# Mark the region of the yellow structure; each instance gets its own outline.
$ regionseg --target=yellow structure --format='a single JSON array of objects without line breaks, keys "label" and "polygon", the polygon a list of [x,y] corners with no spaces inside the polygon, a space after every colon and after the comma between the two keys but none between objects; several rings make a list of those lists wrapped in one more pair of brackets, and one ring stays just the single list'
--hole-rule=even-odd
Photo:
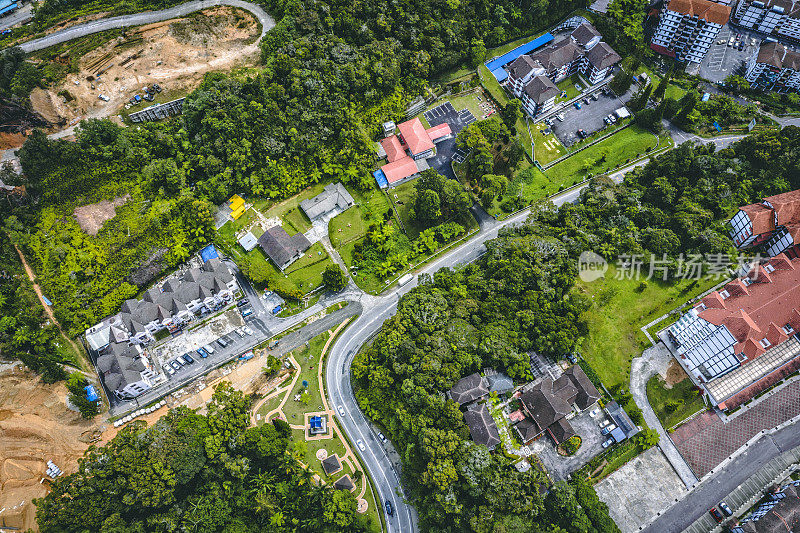
[{"label": "yellow structure", "polygon": [[234,210],[231,214],[231,216],[234,220],[238,220],[238,219],[246,210],[245,206],[241,205],[238,209]]},{"label": "yellow structure", "polygon": [[235,194],[229,200],[229,206],[232,212],[231,216],[233,220],[237,220],[246,211],[244,199],[239,196]]}]

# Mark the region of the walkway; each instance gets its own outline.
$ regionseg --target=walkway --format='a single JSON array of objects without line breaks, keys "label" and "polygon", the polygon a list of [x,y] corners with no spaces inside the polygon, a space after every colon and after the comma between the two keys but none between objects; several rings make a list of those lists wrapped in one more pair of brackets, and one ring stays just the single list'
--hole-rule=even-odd
[{"label": "walkway", "polygon": [[20,48],[27,53],[50,47],[73,39],[100,32],[114,29],[137,26],[183,17],[193,12],[223,5],[234,7],[246,10],[253,14],[262,26],[261,39],[275,24],[275,20],[259,6],[255,4],[241,0],[194,0],[166,9],[158,11],[150,11],[101,19],[73,26],[21,44]]}]

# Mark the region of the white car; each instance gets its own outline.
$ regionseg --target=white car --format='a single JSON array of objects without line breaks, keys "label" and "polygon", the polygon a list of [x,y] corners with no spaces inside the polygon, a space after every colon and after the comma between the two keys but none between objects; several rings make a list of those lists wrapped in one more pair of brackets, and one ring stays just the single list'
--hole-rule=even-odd
[{"label": "white car", "polygon": [[175,369],[173,368],[168,364],[164,364],[163,367],[163,368],[167,374],[171,375],[175,374]]},{"label": "white car", "polygon": [[592,418],[596,417],[600,410],[599,408],[594,408],[596,409],[591,410],[589,414]]},{"label": "white car", "polygon": [[340,416],[343,417],[345,416],[345,411],[342,405],[337,406],[337,410]]},{"label": "white car", "polygon": [[361,439],[357,439],[356,443],[359,449],[363,452],[367,451],[366,450],[366,447],[364,443]]},{"label": "white car", "polygon": [[241,329],[248,335],[253,335],[253,330],[247,326],[245,326]]}]

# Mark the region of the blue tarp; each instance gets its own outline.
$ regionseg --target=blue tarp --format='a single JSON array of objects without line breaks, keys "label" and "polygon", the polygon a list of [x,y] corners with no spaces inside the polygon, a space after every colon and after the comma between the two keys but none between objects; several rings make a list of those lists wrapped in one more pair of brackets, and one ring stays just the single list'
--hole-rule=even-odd
[{"label": "blue tarp", "polygon": [[513,61],[523,54],[526,54],[547,44],[553,40],[554,36],[548,32],[498,57],[486,62],[486,66],[498,80],[499,83],[507,78],[507,74],[502,67]]},{"label": "blue tarp", "polygon": [[272,311],[273,314],[275,315],[279,314],[282,310],[282,306],[278,305]]},{"label": "blue tarp", "polygon": [[705,92],[702,97],[700,101],[705,102],[709,101],[710,97],[710,93],[706,92]]},{"label": "blue tarp", "polygon": [[219,257],[218,253],[214,245],[210,244],[201,250],[200,253],[201,258],[204,263],[212,259]]},{"label": "blue tarp", "polygon": [[5,5],[4,7],[0,7],[0,16],[4,15],[13,11],[17,9],[18,6],[16,2],[13,2],[9,4],[8,2],[2,2],[0,5]]},{"label": "blue tarp", "polygon": [[718,132],[722,132],[721,127],[716,120],[715,122],[714,120],[713,125]]},{"label": "blue tarp", "polygon": [[99,399],[99,395],[97,393],[95,389],[92,385],[87,385],[85,388],[87,400],[92,401],[96,401]]},{"label": "blue tarp", "polygon": [[46,296],[42,295],[42,299],[43,299],[46,305],[50,306],[54,305],[53,304]]},{"label": "blue tarp", "polygon": [[381,169],[379,169],[372,173],[376,181],[380,188],[384,188],[388,187],[388,181],[384,173]]}]

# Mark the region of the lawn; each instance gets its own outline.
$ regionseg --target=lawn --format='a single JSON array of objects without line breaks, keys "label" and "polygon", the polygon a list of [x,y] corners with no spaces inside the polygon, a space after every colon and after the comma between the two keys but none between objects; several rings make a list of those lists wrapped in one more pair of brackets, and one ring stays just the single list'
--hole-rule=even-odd
[{"label": "lawn", "polygon": [[[647,392],[648,400],[665,430],[671,428],[698,411],[705,410],[706,406],[691,380],[687,377],[670,388],[666,388],[663,378],[659,375],[654,375],[647,383]],[[673,410],[665,408],[668,402],[677,402],[678,408]]]},{"label": "lawn", "polygon": [[322,284],[322,274],[325,269],[333,263],[321,243],[317,242],[310,247],[305,253],[303,257],[297,260],[284,270],[284,279],[301,290],[304,294],[318,287]]},{"label": "lawn", "polygon": [[603,174],[616,168],[646,153],[650,149],[662,146],[669,140],[665,135],[659,142],[655,135],[635,125],[625,129],[547,169],[547,175],[561,186],[565,187],[581,181],[593,175]]},{"label": "lawn", "polygon": [[[487,98],[483,90],[479,88],[474,92],[461,96],[452,96],[448,98],[455,110],[460,111],[468,108],[476,119],[481,120],[481,117],[486,113],[480,106],[480,102],[486,102]],[[437,106],[445,102],[437,102]]]},{"label": "lawn", "polygon": [[576,83],[585,89],[585,86],[576,73],[570,77],[556,84],[559,89],[567,93],[565,97],[560,96],[556,98],[556,104],[561,102],[570,100],[578,96],[582,92],[576,87]]},{"label": "lawn", "polygon": [[534,155],[536,160],[542,165],[548,164],[566,154],[567,150],[553,133],[545,135],[541,132],[549,127],[544,122],[536,123],[529,122],[530,129],[533,137],[533,142],[535,149]]},{"label": "lawn", "polygon": [[[651,280],[640,286],[643,280],[635,279],[615,280],[616,268],[611,263],[603,279],[590,282],[578,281],[575,289],[588,297],[594,304],[584,315],[589,327],[589,332],[582,345],[582,354],[601,378],[607,388],[619,384],[627,387],[632,358],[637,356],[650,344],[639,328],[715,285],[716,280],[680,280],[673,282]],[[642,274],[647,275],[648,265],[643,265]]]},{"label": "lawn", "polygon": [[[306,346],[296,349],[291,353],[301,367],[295,388],[290,392],[290,396],[283,408],[288,422],[292,424],[304,424],[303,415],[308,412],[317,412],[323,405],[317,374],[319,360],[322,349],[330,336],[329,331],[312,338]],[[295,401],[294,396],[301,393],[303,397],[302,401]],[[304,389],[303,382],[308,382],[308,387]]]},{"label": "lawn", "polygon": [[419,226],[416,221],[411,215],[411,210],[413,206],[413,200],[415,192],[415,180],[402,184],[394,189],[389,190],[388,194],[392,195],[394,202],[397,206],[397,210],[405,231],[410,240],[414,240],[424,228]]},{"label": "lawn", "polygon": [[357,240],[365,235],[370,223],[380,221],[386,212],[392,208],[385,192],[375,187],[366,192],[355,190],[350,191],[355,201],[356,205],[331,220],[329,224],[329,236],[332,244],[342,255],[342,246]]},{"label": "lawn", "polygon": [[483,86],[487,90],[500,106],[504,106],[508,103],[509,99],[504,90],[494,76],[484,64],[481,64],[478,68],[478,72]]}]

